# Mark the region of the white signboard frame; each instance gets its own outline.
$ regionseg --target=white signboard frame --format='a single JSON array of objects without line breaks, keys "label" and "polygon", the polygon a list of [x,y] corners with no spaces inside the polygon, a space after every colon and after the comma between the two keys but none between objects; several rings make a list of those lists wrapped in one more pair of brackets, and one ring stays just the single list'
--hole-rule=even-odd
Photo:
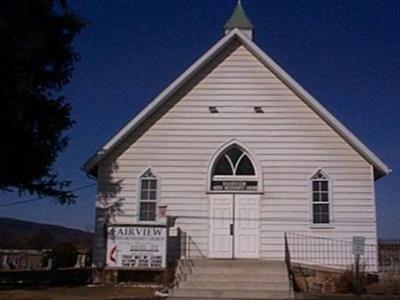
[{"label": "white signboard frame", "polygon": [[108,268],[152,270],[166,269],[167,235],[167,230],[166,226],[154,225],[112,225],[107,228],[107,252],[106,263]]},{"label": "white signboard frame", "polygon": [[365,251],[365,237],[361,236],[353,236],[353,254],[356,255],[364,255]]}]

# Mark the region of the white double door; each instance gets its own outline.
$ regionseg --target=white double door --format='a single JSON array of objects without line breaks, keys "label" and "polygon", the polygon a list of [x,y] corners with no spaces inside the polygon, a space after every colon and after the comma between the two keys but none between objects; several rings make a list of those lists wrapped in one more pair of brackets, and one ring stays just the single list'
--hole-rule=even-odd
[{"label": "white double door", "polygon": [[210,195],[210,225],[209,256],[213,258],[259,258],[259,195],[249,194],[220,194],[218,195]]}]

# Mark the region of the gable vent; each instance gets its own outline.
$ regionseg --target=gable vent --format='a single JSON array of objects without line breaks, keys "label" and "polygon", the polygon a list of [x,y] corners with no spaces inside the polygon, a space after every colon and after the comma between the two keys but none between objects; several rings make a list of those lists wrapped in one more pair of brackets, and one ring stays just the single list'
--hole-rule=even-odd
[{"label": "gable vent", "polygon": [[218,113],[218,111],[217,107],[213,106],[210,106],[209,109],[210,113]]},{"label": "gable vent", "polygon": [[264,112],[262,108],[263,107],[257,106],[255,106],[254,109],[255,113],[263,113]]}]

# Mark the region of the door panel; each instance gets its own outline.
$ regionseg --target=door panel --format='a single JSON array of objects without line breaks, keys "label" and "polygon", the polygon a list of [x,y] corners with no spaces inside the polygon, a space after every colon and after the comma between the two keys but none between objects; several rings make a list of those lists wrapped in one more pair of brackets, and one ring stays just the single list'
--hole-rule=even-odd
[{"label": "door panel", "polygon": [[233,221],[233,195],[212,195],[210,199],[210,248],[209,246],[210,251],[209,256],[215,258],[232,258],[233,253],[232,250],[232,245],[233,241],[232,236],[230,233],[230,226]]},{"label": "door panel", "polygon": [[[210,195],[210,223],[209,256],[213,258],[259,258],[259,205],[260,195],[219,194],[221,195]],[[233,234],[231,236],[230,227],[233,223]]]},{"label": "door panel", "polygon": [[234,255],[238,258],[258,258],[259,254],[259,195],[237,195],[235,197],[235,215],[234,222],[235,226],[234,245]]}]

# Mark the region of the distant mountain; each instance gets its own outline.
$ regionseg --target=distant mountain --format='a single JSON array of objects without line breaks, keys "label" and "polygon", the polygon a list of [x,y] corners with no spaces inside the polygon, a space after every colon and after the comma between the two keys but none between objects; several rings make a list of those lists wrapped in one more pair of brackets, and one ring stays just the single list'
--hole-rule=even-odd
[{"label": "distant mountain", "polygon": [[38,223],[8,218],[0,218],[0,249],[8,249],[12,248],[17,249],[50,249],[59,243],[66,242],[72,243],[79,249],[90,249],[91,247],[93,237],[93,233],[87,232],[81,230],[69,228],[61,226]]}]

